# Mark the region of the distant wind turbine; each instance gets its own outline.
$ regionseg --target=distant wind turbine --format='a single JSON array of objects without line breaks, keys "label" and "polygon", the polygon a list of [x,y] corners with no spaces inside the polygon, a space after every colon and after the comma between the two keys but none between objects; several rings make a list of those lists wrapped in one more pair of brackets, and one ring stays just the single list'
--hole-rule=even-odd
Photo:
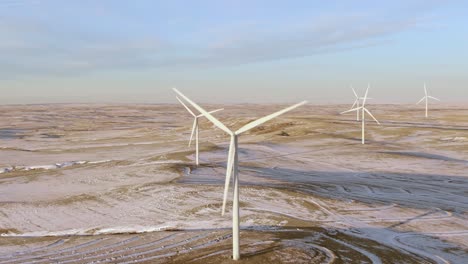
[{"label": "distant wind turbine", "polygon": [[222,214],[224,216],[231,174],[233,174],[234,186],[233,209],[233,260],[240,260],[240,252],[239,247],[240,243],[239,236],[239,190],[238,167],[239,162],[238,159],[238,138],[241,134],[278,116],[294,109],[306,103],[306,101],[299,103],[282,110],[256,120],[245,125],[236,131],[233,131],[228,128],[216,118],[188,98],[175,88],[174,91],[186,101],[189,103],[216,126],[231,136],[228,157],[226,175],[224,194],[222,210]]},{"label": "distant wind turbine", "polygon": [[370,85],[368,85],[368,87],[366,90],[365,96],[364,96],[362,104],[359,108],[359,106],[350,110],[342,112],[341,114],[342,114],[355,111],[359,112],[360,109],[362,113],[361,122],[362,120],[362,144],[365,144],[365,113],[366,113],[372,117],[375,121],[376,122],[380,125],[379,121],[377,120],[365,106],[366,100],[368,99],[367,97]]},{"label": "distant wind turbine", "polygon": [[441,100],[434,97],[430,96],[429,96],[426,88],[426,84],[424,82],[424,86],[425,96],[416,104],[420,104],[421,102],[425,100],[425,117],[428,118],[428,103],[429,99],[433,99],[439,101]]},{"label": "distant wind turbine", "polygon": [[[202,114],[198,115],[195,115],[190,109],[190,108],[185,105],[182,100],[181,100],[176,96],[177,99],[186,109],[194,118],[191,135],[188,146],[190,147],[194,135],[195,133],[196,151],[196,164],[198,167],[199,163],[199,121],[198,119],[203,116]],[[217,109],[210,112],[208,113],[214,113],[225,109]]]}]

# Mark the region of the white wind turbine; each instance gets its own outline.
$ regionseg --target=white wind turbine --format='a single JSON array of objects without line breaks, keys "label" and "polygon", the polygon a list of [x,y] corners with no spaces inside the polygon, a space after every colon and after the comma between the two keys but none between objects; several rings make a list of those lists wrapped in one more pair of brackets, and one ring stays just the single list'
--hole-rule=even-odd
[{"label": "white wind turbine", "polygon": [[[198,119],[203,116],[202,114],[198,115],[196,115],[191,111],[189,107],[188,107],[176,96],[177,99],[186,109],[194,118],[191,135],[188,146],[190,147],[194,135],[195,133],[196,151],[196,164],[198,167],[199,163],[199,121]],[[217,109],[210,112],[208,113],[214,113],[225,109]]]},{"label": "white wind turbine", "polygon": [[234,185],[233,208],[233,260],[240,260],[240,252],[239,248],[240,244],[239,237],[239,190],[238,167],[239,162],[238,159],[238,138],[241,134],[278,116],[294,109],[306,103],[306,101],[299,103],[282,110],[256,120],[245,125],[236,131],[232,131],[217,119],[207,112],[176,89],[174,87],[174,91],[207,118],[216,126],[231,136],[228,157],[226,174],[224,194],[222,210],[222,214],[224,216],[226,204],[231,174],[233,174]]},{"label": "white wind turbine", "polygon": [[359,110],[363,111],[362,112],[362,116],[361,118],[362,124],[362,144],[365,144],[365,113],[366,113],[372,117],[375,121],[376,122],[380,125],[379,121],[377,120],[365,106],[366,100],[368,99],[367,97],[370,84],[366,90],[366,91],[365,95],[363,99],[362,105],[347,111],[342,112],[341,114],[348,113],[348,112],[357,111],[359,114]]},{"label": "white wind turbine", "polygon": [[429,99],[433,99],[439,101],[441,100],[434,97],[428,95],[426,87],[426,85],[424,82],[424,86],[425,96],[416,104],[420,104],[420,103],[425,100],[425,117],[428,118],[428,103]]}]

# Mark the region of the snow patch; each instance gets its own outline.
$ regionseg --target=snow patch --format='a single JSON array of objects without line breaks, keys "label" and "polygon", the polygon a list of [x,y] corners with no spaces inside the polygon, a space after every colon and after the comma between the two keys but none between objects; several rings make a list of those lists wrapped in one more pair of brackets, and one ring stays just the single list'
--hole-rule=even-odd
[{"label": "snow patch", "polygon": [[99,161],[70,161],[61,163],[57,163],[50,165],[44,165],[22,166],[14,166],[3,168],[0,169],[0,174],[2,173],[6,173],[16,171],[26,171],[42,169],[43,170],[47,170],[63,168],[72,166],[76,165],[91,164],[97,164],[104,163],[112,161],[113,160],[103,160]]},{"label": "snow patch", "polygon": [[468,141],[468,138],[464,137],[445,137],[447,138],[443,138],[440,140],[444,141],[459,142],[463,142]]},{"label": "snow patch", "polygon": [[9,232],[0,234],[1,237],[48,237],[67,236],[76,235],[74,236],[95,235],[100,235],[123,234],[134,234],[154,232],[165,231],[170,231],[179,230],[177,227],[171,226],[166,225],[164,226],[122,226],[103,228],[79,229],[71,229],[59,231],[37,231],[33,232],[17,233]]}]

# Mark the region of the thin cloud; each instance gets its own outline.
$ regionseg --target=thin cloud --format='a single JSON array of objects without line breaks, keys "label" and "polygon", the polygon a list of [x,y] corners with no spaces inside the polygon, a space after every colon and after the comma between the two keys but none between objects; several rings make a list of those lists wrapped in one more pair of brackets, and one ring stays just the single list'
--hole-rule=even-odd
[{"label": "thin cloud", "polygon": [[104,32],[99,34],[80,27],[64,28],[32,20],[4,19],[0,21],[0,51],[3,55],[0,64],[0,73],[5,78],[13,78],[25,75],[73,75],[99,71],[122,70],[140,70],[167,67],[192,67],[196,66],[211,67],[235,65],[286,59],[362,48],[389,43],[393,35],[413,29],[431,22],[423,19],[424,13],[392,20],[380,18],[380,13],[372,16],[357,13],[353,15],[338,13],[330,16],[313,19],[298,19],[294,21],[267,22],[255,21],[249,22],[248,26],[237,28],[219,26],[218,30],[205,32],[201,31],[195,38],[202,39],[197,43],[188,43],[168,37],[161,37],[151,32],[144,32],[127,37],[123,34]]},{"label": "thin cloud", "polygon": [[234,39],[221,41],[208,51],[212,59],[222,59],[239,63],[245,62],[248,63],[259,61],[273,60],[306,56],[365,47],[379,43],[384,43],[387,41],[381,41],[375,42],[380,38],[386,38],[394,34],[411,29],[422,23],[422,21],[411,19],[402,21],[386,22],[388,21],[378,22],[371,19],[350,17],[348,18],[337,18],[333,24],[326,22],[320,24],[309,22],[313,27],[306,27],[286,32],[250,32],[243,37]]}]

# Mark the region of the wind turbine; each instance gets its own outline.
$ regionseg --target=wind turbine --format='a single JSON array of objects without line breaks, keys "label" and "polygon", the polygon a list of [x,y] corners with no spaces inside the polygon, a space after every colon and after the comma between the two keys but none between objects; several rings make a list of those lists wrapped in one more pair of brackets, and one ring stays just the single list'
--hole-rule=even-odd
[{"label": "wind turbine", "polygon": [[256,120],[247,124],[235,131],[233,131],[228,128],[216,118],[188,98],[175,88],[174,91],[186,101],[189,103],[210,121],[219,128],[231,136],[229,148],[225,183],[222,211],[222,215],[224,216],[226,204],[231,174],[233,174],[234,185],[233,208],[233,260],[240,260],[240,252],[239,248],[240,244],[239,237],[239,190],[238,167],[239,162],[238,159],[238,138],[241,134],[278,116],[294,109],[306,103],[306,101],[299,103],[274,113]]},{"label": "wind turbine", "polygon": [[420,104],[420,103],[425,100],[425,117],[428,118],[428,103],[429,99],[433,99],[439,101],[441,100],[434,97],[428,95],[426,87],[426,85],[424,82],[424,86],[425,96],[416,104]]},{"label": "wind turbine", "polygon": [[366,113],[372,117],[375,121],[376,122],[380,125],[379,121],[377,120],[365,106],[366,100],[368,99],[367,97],[370,85],[369,84],[363,99],[362,105],[357,107],[341,113],[342,114],[355,111],[359,112],[360,109],[362,113],[361,122],[362,120],[362,144],[365,144],[365,113]]},{"label": "wind turbine", "polygon": [[[186,109],[194,118],[191,135],[189,142],[188,147],[190,147],[194,135],[195,133],[196,151],[196,164],[198,167],[199,163],[199,121],[198,119],[203,116],[202,114],[198,115],[195,115],[190,109],[190,108],[185,105],[182,100],[181,100],[176,96],[177,99]],[[210,112],[208,113],[214,113],[219,111],[224,110],[223,108],[221,109],[217,109]]]}]

